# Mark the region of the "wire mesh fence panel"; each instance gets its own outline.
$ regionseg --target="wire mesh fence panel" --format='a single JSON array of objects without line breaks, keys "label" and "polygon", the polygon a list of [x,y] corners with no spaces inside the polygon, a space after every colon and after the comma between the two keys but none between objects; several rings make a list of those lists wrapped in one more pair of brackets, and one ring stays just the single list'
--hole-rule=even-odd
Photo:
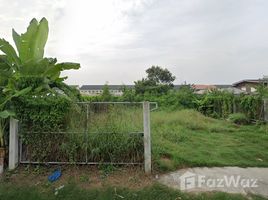
[{"label": "wire mesh fence panel", "polygon": [[20,162],[38,162],[42,163],[55,162],[68,162],[72,163],[81,162],[86,162],[86,154],[84,146],[84,133],[80,133],[78,132],[74,133],[68,132],[27,132],[23,134],[21,141],[21,156]]},{"label": "wire mesh fence panel", "polygon": [[88,129],[87,136],[88,134],[88,159],[93,162],[97,161],[118,163],[116,162],[131,162],[131,163],[143,161],[143,129],[142,108],[142,104],[116,103],[90,103],[89,106]]},{"label": "wire mesh fence panel", "polygon": [[106,163],[131,164],[143,163],[144,158],[143,155],[144,150],[143,143],[143,109],[141,103],[95,102],[81,102],[75,104],[70,108],[68,113],[65,118],[65,123],[61,129],[53,130],[37,130],[27,127],[27,124],[21,124],[20,133],[21,142],[20,149],[20,163],[74,163],[89,164]]}]

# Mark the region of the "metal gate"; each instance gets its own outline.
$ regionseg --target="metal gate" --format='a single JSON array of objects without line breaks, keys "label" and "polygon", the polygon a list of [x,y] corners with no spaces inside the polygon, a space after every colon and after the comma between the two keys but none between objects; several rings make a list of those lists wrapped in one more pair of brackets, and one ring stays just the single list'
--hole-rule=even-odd
[{"label": "metal gate", "polygon": [[[151,160],[150,133],[150,104],[154,105],[152,110],[157,108],[157,103],[141,102],[79,102],[71,109],[70,118],[66,131],[48,132],[50,131],[28,132],[19,131],[20,137],[20,150],[19,159],[20,163],[26,163],[37,164],[41,163],[54,164],[108,164],[140,164],[144,163],[144,159]],[[147,162],[147,166],[152,164]]]}]

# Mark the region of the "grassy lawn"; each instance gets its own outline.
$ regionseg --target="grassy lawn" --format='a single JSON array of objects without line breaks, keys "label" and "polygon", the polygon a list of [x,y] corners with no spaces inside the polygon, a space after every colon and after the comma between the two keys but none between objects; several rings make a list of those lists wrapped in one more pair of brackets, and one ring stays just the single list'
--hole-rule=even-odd
[{"label": "grassy lawn", "polygon": [[[234,195],[223,193],[204,193],[199,195],[189,194],[182,193],[157,184],[143,189],[137,190],[124,189],[116,188],[109,187],[101,189],[88,189],[90,190],[80,189],[72,185],[65,186],[63,189],[59,190],[58,194],[55,196],[55,190],[51,188],[42,189],[35,187],[14,187],[14,185],[2,184],[0,186],[0,199],[3,200],[43,200],[54,200],[58,199],[71,200],[75,199],[84,200],[92,199],[107,200],[119,200],[123,199],[132,200],[193,200],[201,200],[199,199],[208,200],[212,199],[223,200],[241,200],[248,199],[249,196]],[[250,199],[257,200],[262,200],[263,198],[255,196],[250,196]]]},{"label": "grassy lawn", "polygon": [[247,167],[249,166],[268,167],[268,126],[263,125],[261,126],[254,125],[248,126],[238,126],[223,120],[218,120],[206,117],[195,111],[191,110],[181,110],[183,111],[169,112],[162,111],[152,113],[152,123],[153,155],[156,166],[157,167],[162,170],[172,170],[185,167],[210,166],[236,166]]}]

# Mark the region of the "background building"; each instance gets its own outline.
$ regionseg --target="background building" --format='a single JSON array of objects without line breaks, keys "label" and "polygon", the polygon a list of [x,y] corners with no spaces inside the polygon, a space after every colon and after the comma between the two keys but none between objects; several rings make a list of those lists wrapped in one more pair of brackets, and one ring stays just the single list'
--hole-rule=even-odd
[{"label": "background building", "polygon": [[[103,89],[105,85],[84,85],[80,87],[80,90],[81,94],[86,95],[93,96],[97,96],[102,94],[103,93]],[[109,89],[110,94],[116,96],[122,96],[123,94],[123,89],[124,87],[129,88],[134,88],[134,85],[107,85]]]}]

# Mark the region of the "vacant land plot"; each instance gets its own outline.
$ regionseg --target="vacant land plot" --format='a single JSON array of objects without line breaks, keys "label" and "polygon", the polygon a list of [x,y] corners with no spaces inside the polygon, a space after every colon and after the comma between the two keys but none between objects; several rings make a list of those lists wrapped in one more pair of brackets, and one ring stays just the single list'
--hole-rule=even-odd
[{"label": "vacant land plot", "polygon": [[190,110],[181,110],[183,111],[169,112],[164,112],[164,111],[152,113],[152,123],[153,155],[156,166],[162,170],[173,170],[177,168],[200,166],[240,166],[242,167],[251,166],[268,167],[268,125],[238,126],[223,120],[218,120],[206,117],[196,111]]},{"label": "vacant land plot", "polygon": [[[268,126],[264,125],[238,126],[223,120],[218,120],[206,117],[195,111],[191,110],[182,110],[174,112],[160,111],[151,113],[152,144],[153,156],[154,174],[165,171],[170,171],[179,168],[197,166],[253,166],[268,167]],[[81,167],[74,166],[62,167],[63,176],[57,182],[52,184],[47,181],[47,176],[57,167],[30,167],[25,165],[21,167],[16,171],[5,174],[5,180],[0,185],[0,199],[25,199],[29,200],[34,199],[129,199],[226,199],[236,199],[240,200],[249,198],[241,195],[231,195],[223,193],[204,193],[199,195],[187,194],[172,190],[160,185],[155,184],[154,176],[144,176],[143,169],[138,167],[132,168],[115,168],[110,165],[106,166],[94,167],[85,166]],[[109,120],[109,125],[104,130],[114,127],[117,122],[128,125],[136,121],[132,118],[123,117],[120,113],[121,118],[117,118],[118,114],[112,117],[113,123]],[[120,125],[115,132],[125,132],[126,125]],[[64,185],[64,188],[59,190],[55,196],[55,189]],[[254,196],[250,196],[251,199],[262,199],[262,198]],[[135,126],[131,127],[135,131]]]},{"label": "vacant land plot", "polygon": [[[257,125],[239,126],[225,120],[219,120],[207,117],[193,110],[169,111],[156,111],[151,113],[152,151],[154,168],[163,171],[169,171],[184,167],[215,166],[268,167],[268,125]],[[80,161],[85,161],[85,151],[90,161],[135,162],[143,162],[142,119],[142,107],[132,107],[120,105],[103,107],[102,104],[98,110],[91,113],[88,123],[88,132],[85,136],[84,130],[84,126],[74,122],[77,126],[69,129],[76,134],[65,133],[66,141],[59,137],[52,140],[53,134],[45,140],[44,134],[39,134],[32,140],[28,141],[28,145],[31,144],[34,150],[32,156],[33,160],[56,161],[67,161],[71,162]],[[51,148],[47,148],[50,144]]]}]

